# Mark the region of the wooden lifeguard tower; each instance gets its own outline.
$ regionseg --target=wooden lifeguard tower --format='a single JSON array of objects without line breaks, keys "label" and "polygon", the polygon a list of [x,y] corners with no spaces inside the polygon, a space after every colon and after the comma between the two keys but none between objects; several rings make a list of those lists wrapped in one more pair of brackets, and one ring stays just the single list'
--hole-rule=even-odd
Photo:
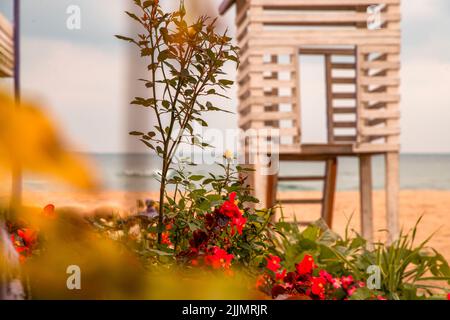
[{"label": "wooden lifeguard tower", "polygon": [[0,14],[0,78],[9,78],[13,77],[14,73],[14,47],[13,32],[13,28],[11,24],[4,16]]},{"label": "wooden lifeguard tower", "polygon": [[[331,226],[336,183],[338,157],[346,156],[359,158],[362,233],[367,239],[372,240],[372,185],[371,160],[374,155],[385,155],[385,180],[387,224],[391,240],[396,237],[398,230],[399,154],[399,114],[400,27],[400,0],[224,0],[220,7],[220,13],[225,14],[234,4],[236,8],[237,41],[241,51],[241,63],[238,74],[239,126],[242,130],[250,129],[277,128],[280,134],[279,151],[279,161],[322,161],[326,164],[324,176],[299,177],[262,176],[257,168],[251,180],[256,195],[266,207],[276,203],[277,181],[293,181],[322,180],[324,186],[322,199],[291,199],[281,203],[313,203],[322,205],[322,216]],[[310,144],[302,142],[300,72],[302,66],[300,55],[323,56],[325,74],[327,143]]]},{"label": "wooden lifeguard tower", "polygon": [[[20,21],[20,0],[14,0],[13,7],[14,12],[13,15],[14,23],[9,22],[0,12],[0,78],[13,78],[13,87],[15,100],[17,105],[20,101]],[[17,166],[13,168],[12,176],[11,197],[11,205],[16,206],[21,203],[22,187],[22,176],[20,167]]]}]

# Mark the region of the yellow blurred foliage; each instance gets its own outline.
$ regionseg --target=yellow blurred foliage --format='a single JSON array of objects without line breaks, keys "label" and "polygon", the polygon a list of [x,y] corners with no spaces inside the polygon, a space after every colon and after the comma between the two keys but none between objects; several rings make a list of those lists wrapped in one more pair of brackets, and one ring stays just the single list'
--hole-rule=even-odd
[{"label": "yellow blurred foliage", "polygon": [[54,125],[44,113],[40,109],[40,108],[32,103],[25,102],[16,107],[14,100],[7,94],[0,92],[0,117],[1,121],[0,130],[0,180],[9,176],[13,168],[18,165],[26,172],[45,174],[64,181],[78,187],[87,189],[95,187],[96,184],[86,163],[79,157],[67,151],[59,133]]},{"label": "yellow blurred foliage", "polygon": [[[22,271],[27,274],[30,298],[35,299],[144,299],[157,300],[172,299],[204,300],[217,299],[257,299],[262,297],[254,289],[254,279],[239,271],[203,269],[199,267],[191,268],[179,267],[174,264],[161,264],[145,267],[134,251],[122,243],[109,239],[97,233],[82,215],[71,209],[63,209],[57,210],[56,218],[49,219],[44,217],[40,208],[22,207],[17,213],[17,221],[26,221],[28,227],[39,232],[40,249],[22,265]],[[69,275],[67,271],[69,266],[78,266],[81,272],[80,289],[70,290],[67,285]]]}]

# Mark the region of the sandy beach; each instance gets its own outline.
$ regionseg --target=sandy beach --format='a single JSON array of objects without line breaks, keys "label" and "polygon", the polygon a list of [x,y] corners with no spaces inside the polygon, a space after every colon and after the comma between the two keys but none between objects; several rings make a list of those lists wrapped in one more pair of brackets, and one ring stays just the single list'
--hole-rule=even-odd
[{"label": "sandy beach", "polygon": [[[423,240],[433,232],[438,231],[429,244],[442,253],[450,261],[450,191],[424,190],[402,190],[400,194],[400,225],[405,229],[411,228],[420,216],[425,216],[418,231],[418,241]],[[58,207],[74,207],[79,208],[81,212],[88,213],[97,210],[113,210],[117,212],[132,212],[138,199],[156,199],[158,194],[141,192],[106,191],[94,194],[89,194],[70,192],[54,192],[50,193],[42,192],[28,192],[24,195],[29,204],[41,206],[52,203]],[[354,214],[350,226],[358,231],[360,230],[359,207],[358,193],[353,191],[337,192],[334,217],[333,228],[338,233],[343,234],[348,218]],[[381,230],[386,227],[385,220],[384,191],[374,191],[374,220],[375,240],[383,240],[385,235]],[[296,214],[298,220],[305,221],[319,219],[319,206],[311,205],[289,205],[284,207],[284,215],[289,216]],[[298,192],[282,192],[279,198],[303,198],[320,197],[320,192]]]}]

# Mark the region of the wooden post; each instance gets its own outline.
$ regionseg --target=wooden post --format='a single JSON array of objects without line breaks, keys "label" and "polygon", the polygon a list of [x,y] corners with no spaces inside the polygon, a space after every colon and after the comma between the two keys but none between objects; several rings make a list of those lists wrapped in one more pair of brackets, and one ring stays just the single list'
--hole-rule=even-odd
[{"label": "wooden post", "polygon": [[389,232],[389,236],[388,241],[390,243],[398,237],[399,231],[398,205],[399,189],[399,153],[395,152],[391,152],[386,154],[385,159],[385,168],[386,176],[385,178],[386,202],[387,228]]},{"label": "wooden post", "polygon": [[[14,3],[14,90],[16,107],[18,107],[20,103],[21,96],[20,85],[20,0],[15,0]],[[19,161],[21,159],[15,159],[12,170],[11,204],[12,208],[20,206],[21,202],[22,194],[22,173]]]},{"label": "wooden post", "polygon": [[327,125],[327,139],[329,144],[334,143],[334,132],[333,123],[334,119],[333,110],[333,96],[332,73],[332,63],[330,54],[325,54],[325,71],[326,93],[326,103]]},{"label": "wooden post", "polygon": [[330,228],[332,227],[333,215],[335,194],[336,188],[337,166],[338,165],[337,158],[333,158],[326,161],[326,170],[325,177],[323,194],[322,217]]},{"label": "wooden post", "polygon": [[277,201],[278,178],[278,175],[275,174],[273,175],[268,175],[267,178],[267,188],[266,203],[268,208],[271,208],[275,206]]},{"label": "wooden post", "polygon": [[362,235],[370,244],[373,240],[373,215],[372,192],[372,188],[371,155],[360,155],[359,158],[360,189],[360,199],[361,221],[361,229]]}]

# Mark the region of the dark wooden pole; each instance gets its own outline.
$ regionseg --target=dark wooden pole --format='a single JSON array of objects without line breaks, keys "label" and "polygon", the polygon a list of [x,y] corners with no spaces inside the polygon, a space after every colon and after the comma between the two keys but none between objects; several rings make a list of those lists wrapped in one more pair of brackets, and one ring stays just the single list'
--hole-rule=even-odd
[{"label": "dark wooden pole", "polygon": [[[14,93],[15,97],[16,107],[19,107],[21,98],[20,77],[20,10],[20,0],[14,0],[14,22],[13,20],[14,27]],[[22,171],[19,163],[17,158],[13,165],[12,180],[12,187],[11,194],[12,206],[16,207],[21,204],[22,194]]]}]

